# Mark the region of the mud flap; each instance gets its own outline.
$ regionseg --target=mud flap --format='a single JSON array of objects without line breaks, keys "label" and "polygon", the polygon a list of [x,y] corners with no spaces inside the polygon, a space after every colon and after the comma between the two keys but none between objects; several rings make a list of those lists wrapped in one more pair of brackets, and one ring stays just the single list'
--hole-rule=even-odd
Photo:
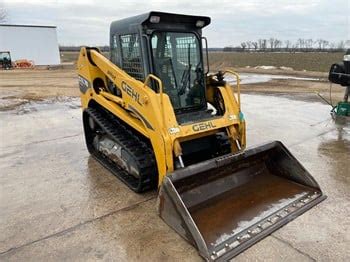
[{"label": "mud flap", "polygon": [[249,149],[241,153],[233,155],[231,154],[180,169],[167,176],[164,180],[159,193],[157,202],[158,212],[161,218],[173,229],[197,248],[201,256],[209,261],[227,261],[260,240],[317,204],[326,198],[317,183],[313,178],[281,142],[276,141]]}]

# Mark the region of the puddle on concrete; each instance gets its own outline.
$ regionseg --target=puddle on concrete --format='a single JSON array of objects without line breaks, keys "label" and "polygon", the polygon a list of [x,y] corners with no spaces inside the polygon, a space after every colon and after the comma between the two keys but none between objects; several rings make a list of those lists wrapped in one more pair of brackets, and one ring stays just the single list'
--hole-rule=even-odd
[{"label": "puddle on concrete", "polygon": [[321,140],[318,146],[318,150],[319,156],[323,158],[332,168],[332,170],[330,173],[335,179],[339,180],[344,183],[350,185],[350,169],[349,165],[350,153],[350,117],[341,117],[333,120],[334,127],[335,125],[335,130],[326,134],[321,137]]}]

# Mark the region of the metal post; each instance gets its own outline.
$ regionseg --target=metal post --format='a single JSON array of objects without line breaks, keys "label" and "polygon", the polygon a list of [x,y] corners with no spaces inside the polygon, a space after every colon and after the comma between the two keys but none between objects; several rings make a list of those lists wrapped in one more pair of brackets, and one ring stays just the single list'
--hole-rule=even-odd
[{"label": "metal post", "polygon": [[347,86],[345,91],[344,98],[344,102],[348,102],[348,98],[350,93],[350,86]]}]

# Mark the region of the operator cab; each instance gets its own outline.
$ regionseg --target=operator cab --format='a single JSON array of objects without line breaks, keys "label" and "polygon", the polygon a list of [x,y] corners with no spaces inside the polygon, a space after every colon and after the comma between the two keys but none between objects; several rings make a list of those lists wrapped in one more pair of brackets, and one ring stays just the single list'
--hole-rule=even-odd
[{"label": "operator cab", "polygon": [[[163,92],[168,95],[177,116],[178,122],[182,123],[194,121],[211,117],[211,110],[208,110],[205,94],[205,76],[209,71],[204,69],[202,39],[202,28],[210,23],[210,17],[181,15],[158,12],[152,12],[145,14],[113,22],[111,25],[110,33],[111,61],[126,72],[131,76],[143,82],[147,75],[151,73],[155,75],[161,79],[163,84]],[[157,92],[159,91],[155,82],[151,86]]]},{"label": "operator cab", "polygon": [[0,68],[7,69],[11,69],[12,67],[12,63],[10,53],[9,51],[0,51]]}]

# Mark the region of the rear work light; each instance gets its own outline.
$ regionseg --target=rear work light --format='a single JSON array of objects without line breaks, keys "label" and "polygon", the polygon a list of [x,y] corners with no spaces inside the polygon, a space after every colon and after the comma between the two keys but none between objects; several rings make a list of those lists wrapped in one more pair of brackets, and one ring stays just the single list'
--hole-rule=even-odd
[{"label": "rear work light", "polygon": [[198,20],[196,23],[196,27],[199,27],[200,28],[204,26],[205,22],[201,20]]},{"label": "rear work light", "polygon": [[159,23],[160,21],[160,17],[158,16],[151,16],[149,21],[152,23]]}]

